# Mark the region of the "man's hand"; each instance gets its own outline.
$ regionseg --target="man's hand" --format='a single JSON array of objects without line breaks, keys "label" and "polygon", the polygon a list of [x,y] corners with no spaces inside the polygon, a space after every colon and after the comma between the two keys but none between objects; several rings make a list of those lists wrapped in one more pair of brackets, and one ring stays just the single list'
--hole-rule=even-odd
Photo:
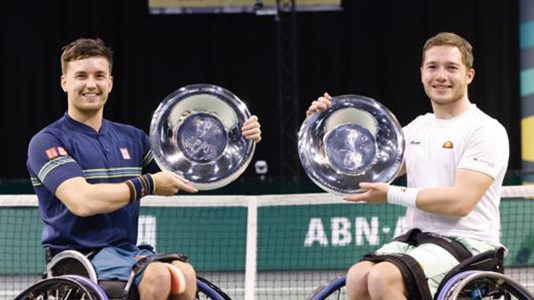
[{"label": "man's hand", "polygon": [[331,98],[332,98],[326,91],[323,95],[316,100],[312,102],[312,103],[306,112],[306,116],[309,116],[316,112],[320,112],[324,111],[330,107],[331,103]]},{"label": "man's hand", "polygon": [[252,115],[243,125],[242,129],[241,127],[243,138],[252,140],[256,143],[260,142],[261,140],[261,126],[258,120],[258,116]]},{"label": "man's hand", "polygon": [[186,179],[172,172],[162,171],[151,175],[152,176],[156,186],[155,191],[155,195],[168,196],[175,195],[178,191],[182,190],[191,193],[197,192],[198,190],[192,186],[190,184]]},{"label": "man's hand", "polygon": [[355,202],[359,202],[363,201],[372,204],[378,204],[387,202],[387,193],[389,188],[389,184],[383,183],[370,183],[364,182],[359,184],[360,189],[361,193],[350,195],[343,197],[344,200]]}]

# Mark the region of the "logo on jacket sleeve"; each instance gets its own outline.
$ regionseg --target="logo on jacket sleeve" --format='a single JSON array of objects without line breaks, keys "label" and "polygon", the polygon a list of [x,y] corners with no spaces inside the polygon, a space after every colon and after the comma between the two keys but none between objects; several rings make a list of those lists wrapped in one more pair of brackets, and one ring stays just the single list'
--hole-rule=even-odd
[{"label": "logo on jacket sleeve", "polygon": [[68,154],[66,150],[62,147],[60,146],[58,147],[53,147],[46,150],[45,151],[46,156],[51,160],[59,156],[68,156]]},{"label": "logo on jacket sleeve", "polygon": [[122,154],[123,159],[128,160],[132,159],[131,158],[131,157],[127,148],[120,148],[121,156]]}]

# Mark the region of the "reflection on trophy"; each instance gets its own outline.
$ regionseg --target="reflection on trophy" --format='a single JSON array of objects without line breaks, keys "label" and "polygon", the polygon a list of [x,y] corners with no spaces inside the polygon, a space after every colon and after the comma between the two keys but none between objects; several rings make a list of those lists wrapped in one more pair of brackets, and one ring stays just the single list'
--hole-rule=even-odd
[{"label": "reflection on trophy", "polygon": [[301,126],[298,137],[298,148],[300,161],[305,171],[312,181],[327,192],[341,195],[357,193],[359,189],[359,182],[390,182],[396,177],[402,166],[405,145],[401,126],[393,114],[384,106],[375,100],[367,97],[355,95],[345,95],[332,98],[332,104],[326,111],[313,114],[307,117]]},{"label": "reflection on trophy", "polygon": [[227,90],[218,86],[205,84],[195,84],[186,86],[174,92],[165,98],[158,107],[153,115],[150,128],[150,141],[155,160],[162,170],[174,172],[189,180],[193,186],[200,190],[211,190],[227,185],[239,177],[250,163],[256,146],[253,141],[244,139],[241,133],[241,128],[245,122],[251,115],[246,106],[239,98]]}]

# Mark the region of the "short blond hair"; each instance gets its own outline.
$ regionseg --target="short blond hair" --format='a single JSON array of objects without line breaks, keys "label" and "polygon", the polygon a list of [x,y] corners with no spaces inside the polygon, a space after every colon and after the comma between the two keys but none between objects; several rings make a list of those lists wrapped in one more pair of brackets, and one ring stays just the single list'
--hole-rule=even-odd
[{"label": "short blond hair", "polygon": [[425,56],[425,52],[429,49],[435,46],[453,46],[458,48],[461,53],[463,62],[467,67],[468,69],[473,68],[474,56],[473,58],[472,48],[471,44],[466,40],[460,36],[454,33],[450,32],[442,32],[428,39],[425,43],[423,47],[422,58],[422,63],[424,63]]}]

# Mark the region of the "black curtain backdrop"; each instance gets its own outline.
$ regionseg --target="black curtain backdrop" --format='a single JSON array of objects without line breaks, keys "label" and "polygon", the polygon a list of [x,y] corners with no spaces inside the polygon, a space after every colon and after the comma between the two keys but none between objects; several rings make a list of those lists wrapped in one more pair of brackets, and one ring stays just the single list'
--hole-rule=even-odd
[{"label": "black curtain backdrop", "polygon": [[[195,83],[213,83],[229,89],[247,103],[251,111],[260,117],[264,139],[258,146],[253,160],[266,160],[269,165],[269,177],[281,176],[279,147],[281,123],[277,106],[277,34],[275,17],[249,14],[201,15],[149,15],[147,1],[118,0],[35,0],[31,1],[3,1],[0,7],[0,125],[2,145],[0,149],[0,179],[27,179],[26,158],[28,141],[38,130],[62,116],[66,109],[66,98],[59,85],[60,69],[59,58],[62,46],[79,37],[100,37],[115,51],[114,88],[106,108],[105,117],[115,121],[132,124],[148,132],[153,111],[168,94],[185,85]],[[445,1],[347,0],[342,2],[343,10],[338,12],[309,12],[297,13],[297,53],[299,104],[302,112],[295,116],[300,124],[304,118],[304,112],[310,102],[327,90],[331,95],[356,94],[368,96],[380,101],[393,111],[403,126],[417,115],[430,111],[430,105],[421,86],[419,72],[422,45],[427,38],[441,31],[453,31],[467,38],[474,46],[476,77],[470,89],[470,99],[507,128],[511,143],[510,169],[520,168],[519,54],[518,25],[519,5],[517,0],[453,0]],[[255,176],[250,166],[244,176]]]}]

